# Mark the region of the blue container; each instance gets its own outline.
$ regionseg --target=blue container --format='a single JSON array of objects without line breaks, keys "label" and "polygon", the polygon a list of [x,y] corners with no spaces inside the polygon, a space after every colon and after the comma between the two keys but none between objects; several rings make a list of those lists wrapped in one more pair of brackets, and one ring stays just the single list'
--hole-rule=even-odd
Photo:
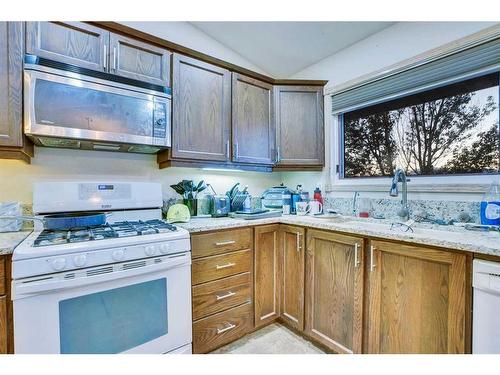
[{"label": "blue container", "polygon": [[481,224],[486,225],[500,225],[500,201],[492,201],[488,202],[482,200],[480,208]]}]

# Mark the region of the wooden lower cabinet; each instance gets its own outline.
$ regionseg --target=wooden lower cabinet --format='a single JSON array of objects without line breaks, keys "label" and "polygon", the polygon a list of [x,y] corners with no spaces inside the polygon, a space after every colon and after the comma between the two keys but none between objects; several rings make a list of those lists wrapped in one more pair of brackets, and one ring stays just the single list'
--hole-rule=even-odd
[{"label": "wooden lower cabinet", "polygon": [[255,281],[254,287],[255,295],[255,327],[262,326],[278,318],[280,314],[280,299],[279,252],[279,224],[273,224],[271,225],[259,226],[255,228],[255,233],[254,237],[255,241],[254,251]]},{"label": "wooden lower cabinet", "polygon": [[369,314],[366,320],[368,335],[368,353],[465,353],[467,349],[467,328],[468,320],[466,312],[469,305],[467,300],[466,283],[467,274],[466,263],[467,255],[453,252],[396,243],[377,241],[371,241],[369,268]]},{"label": "wooden lower cabinet", "polygon": [[197,321],[193,323],[193,352],[197,354],[206,353],[235,340],[241,337],[250,331],[253,327],[253,310],[251,302],[240,306],[208,317]]},{"label": "wooden lower cabinet", "polygon": [[193,257],[192,268],[192,305],[193,327],[193,353],[207,353],[240,337],[251,331],[254,327],[253,288],[254,283],[253,250],[253,228],[245,228],[197,234],[191,235],[191,241]]},{"label": "wooden lower cabinet", "polygon": [[280,265],[282,277],[281,282],[281,319],[287,324],[301,332],[304,328],[304,288],[305,266],[305,229],[301,227],[286,225],[281,225],[280,230],[280,246],[281,250]]},{"label": "wooden lower cabinet", "polygon": [[362,353],[363,297],[363,239],[329,232],[314,230],[308,230],[307,239],[306,275],[306,310],[305,333],[327,347],[338,353]]},{"label": "wooden lower cabinet", "polygon": [[8,339],[7,316],[7,296],[3,295],[5,296],[0,296],[0,354],[4,354],[8,353]]},{"label": "wooden lower cabinet", "polygon": [[193,286],[192,290],[193,316],[193,320],[197,320],[204,317],[220,311],[240,305],[244,303],[252,301],[252,275],[249,271],[245,273],[206,283],[199,285]]}]

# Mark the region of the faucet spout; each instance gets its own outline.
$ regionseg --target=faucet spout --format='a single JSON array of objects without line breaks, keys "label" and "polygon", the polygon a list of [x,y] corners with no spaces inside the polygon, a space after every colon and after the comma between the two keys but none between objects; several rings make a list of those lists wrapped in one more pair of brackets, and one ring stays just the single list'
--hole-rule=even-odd
[{"label": "faucet spout", "polygon": [[409,217],[409,213],[407,195],[407,184],[408,180],[405,173],[402,169],[397,169],[392,180],[391,187],[389,192],[390,196],[396,197],[399,195],[398,186],[398,182],[402,182],[402,196],[401,207],[399,211],[398,210],[398,215],[403,219],[407,220]]}]

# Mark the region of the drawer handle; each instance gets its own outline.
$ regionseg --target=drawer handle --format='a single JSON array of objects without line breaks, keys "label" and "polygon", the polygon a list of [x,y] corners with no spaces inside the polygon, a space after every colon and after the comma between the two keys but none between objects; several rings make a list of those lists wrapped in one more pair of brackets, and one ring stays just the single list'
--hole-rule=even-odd
[{"label": "drawer handle", "polygon": [[218,328],[217,330],[217,334],[221,334],[227,331],[231,330],[237,326],[235,325],[230,323],[229,326],[226,327],[221,329]]},{"label": "drawer handle", "polygon": [[216,299],[217,301],[225,299],[233,296],[237,294],[236,293],[231,291],[229,291],[229,292],[223,295],[216,295]]},{"label": "drawer handle", "polygon": [[218,270],[232,267],[236,265],[235,263],[228,263],[224,265],[216,265],[216,269]]},{"label": "drawer handle", "polygon": [[237,242],[233,240],[229,240],[231,241],[218,242],[214,244],[217,246],[222,246],[234,244]]}]

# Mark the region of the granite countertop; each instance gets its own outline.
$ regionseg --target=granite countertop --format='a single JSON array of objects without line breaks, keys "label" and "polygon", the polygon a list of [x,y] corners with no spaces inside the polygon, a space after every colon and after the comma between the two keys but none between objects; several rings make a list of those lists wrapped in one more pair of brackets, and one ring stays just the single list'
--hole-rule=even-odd
[{"label": "granite countertop", "polygon": [[228,218],[207,218],[193,219],[188,223],[180,223],[176,224],[192,233],[223,229],[278,223],[297,225],[313,228],[336,231],[352,234],[374,237],[382,239],[389,239],[434,246],[477,253],[500,256],[500,232],[480,232],[470,231],[458,226],[443,226],[419,223],[412,225],[414,233],[405,233],[400,231],[391,230],[391,221],[371,219],[363,219],[348,217],[321,219],[316,217],[287,215],[279,217],[251,220],[247,220]]},{"label": "granite countertop", "polygon": [[32,231],[30,230],[24,230],[17,232],[8,232],[0,233],[0,255],[6,255],[11,254],[14,250]]}]

